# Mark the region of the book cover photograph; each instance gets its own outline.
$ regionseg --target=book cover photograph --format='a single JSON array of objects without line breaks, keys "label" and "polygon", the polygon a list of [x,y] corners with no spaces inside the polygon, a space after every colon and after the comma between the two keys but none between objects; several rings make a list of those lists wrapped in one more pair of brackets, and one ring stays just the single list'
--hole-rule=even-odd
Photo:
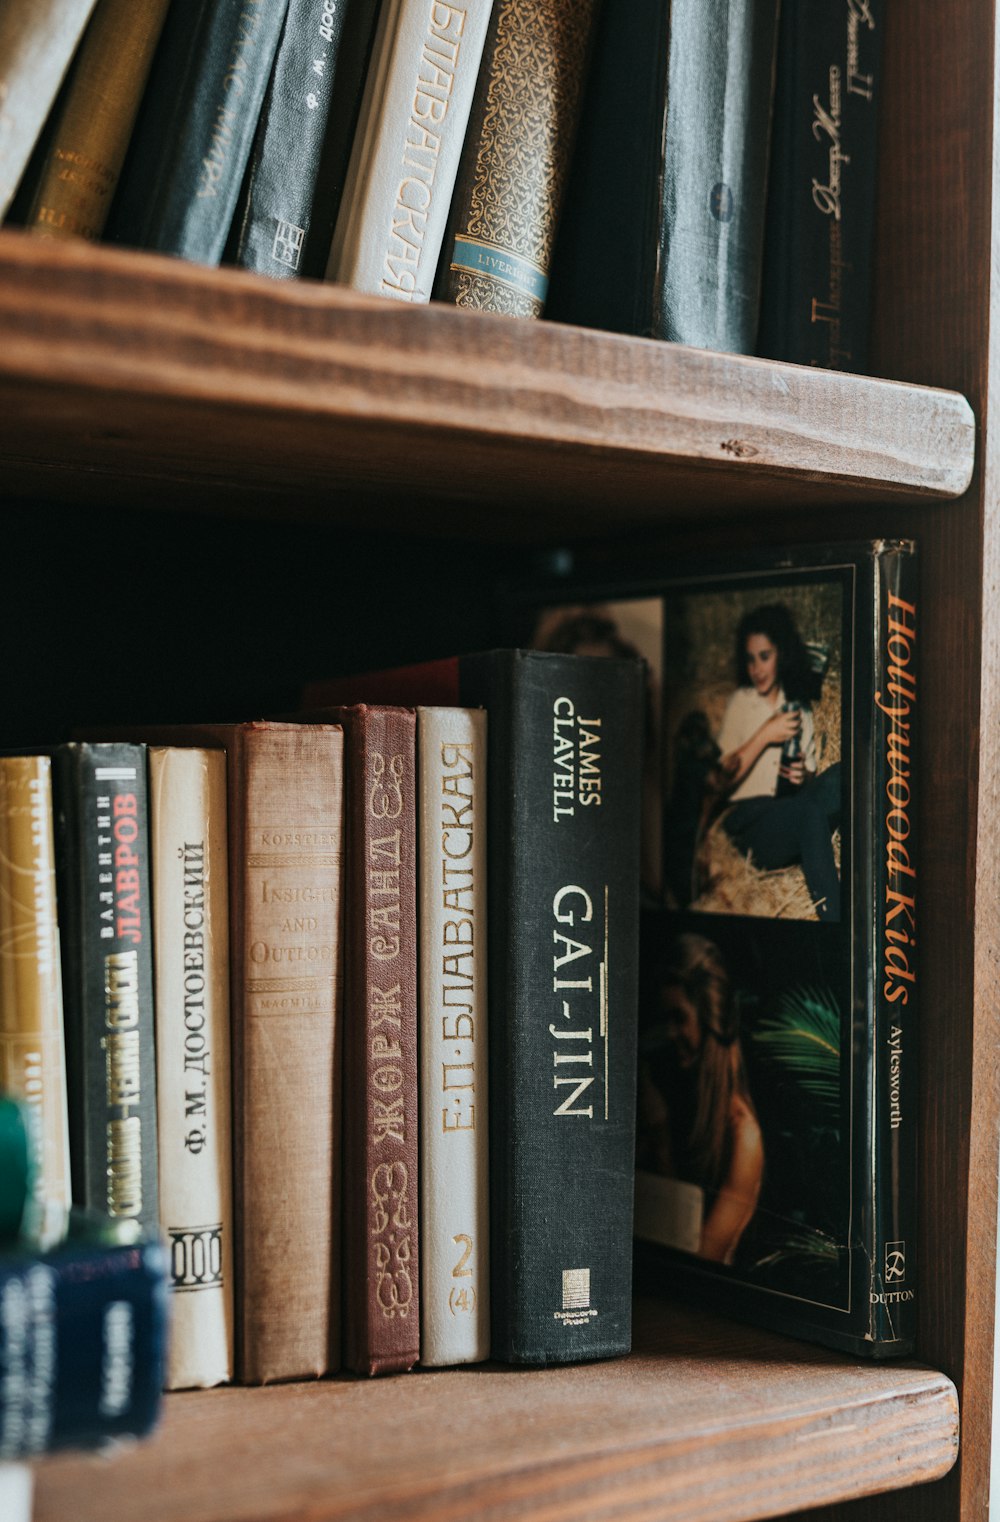
[{"label": "book cover photograph", "polygon": [[911,1352],[914,1320],[914,1059],[917,997],[915,823],[912,765],[917,704],[918,561],[909,541],[874,541],[731,557],[726,565],[692,564],[656,579],[649,572],[575,579],[550,600],[536,583],[529,596],[534,642],[544,647],[643,653],[647,667],[647,776],[654,779],[646,802],[638,1046],[635,1226],[638,1272],[644,1287],[688,1288],[745,1318],[872,1357]]}]

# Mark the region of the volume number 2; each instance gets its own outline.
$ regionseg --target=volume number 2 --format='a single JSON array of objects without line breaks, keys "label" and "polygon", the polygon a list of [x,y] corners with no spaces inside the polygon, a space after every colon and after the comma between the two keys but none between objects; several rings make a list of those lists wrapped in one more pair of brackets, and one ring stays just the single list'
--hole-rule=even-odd
[{"label": "volume number 2", "polygon": [[[476,1294],[474,1286],[470,1285],[460,1287],[456,1285],[452,1287],[449,1297],[449,1307],[453,1315],[472,1312],[476,1304]],[[473,1251],[473,1240],[468,1234],[458,1234],[452,1239],[456,1246],[463,1246],[464,1250],[458,1262],[452,1269],[452,1279],[472,1278],[472,1271],[467,1265]]]}]

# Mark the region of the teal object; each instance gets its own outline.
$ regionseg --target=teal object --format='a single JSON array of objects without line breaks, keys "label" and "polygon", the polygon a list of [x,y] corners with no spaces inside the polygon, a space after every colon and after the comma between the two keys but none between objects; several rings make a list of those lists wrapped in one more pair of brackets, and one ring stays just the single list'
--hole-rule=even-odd
[{"label": "teal object", "polygon": [[23,1104],[8,1095],[0,1095],[0,1247],[4,1247],[16,1241],[21,1231],[32,1184],[32,1167],[27,1112]]}]

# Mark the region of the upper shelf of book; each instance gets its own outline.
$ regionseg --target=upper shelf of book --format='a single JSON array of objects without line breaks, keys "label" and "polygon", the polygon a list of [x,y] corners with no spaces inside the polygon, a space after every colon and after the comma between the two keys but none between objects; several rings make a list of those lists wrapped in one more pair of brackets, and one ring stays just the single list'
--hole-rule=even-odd
[{"label": "upper shelf of book", "polygon": [[10,229],[0,233],[0,457],[6,494],[74,501],[119,501],[346,520],[377,503],[381,521],[416,532],[527,542],[690,520],[710,506],[715,517],[737,517],[745,508],[957,498],[969,484],[975,459],[975,420],[966,399],[958,393],[692,349],[565,326],[489,317],[436,304],[418,309],[314,281],[280,281],[107,247],[52,243]]}]

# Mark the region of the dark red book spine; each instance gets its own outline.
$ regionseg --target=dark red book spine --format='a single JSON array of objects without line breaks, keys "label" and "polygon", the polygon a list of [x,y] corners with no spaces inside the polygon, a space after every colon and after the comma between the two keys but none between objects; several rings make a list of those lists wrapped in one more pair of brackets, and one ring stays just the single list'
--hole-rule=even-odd
[{"label": "dark red book spine", "polygon": [[374,1375],[409,1370],[419,1359],[418,1160],[417,1069],[416,718],[411,709],[360,705],[339,711],[347,738],[347,941],[344,1112],[344,1259],[346,1364],[356,1372]]}]

